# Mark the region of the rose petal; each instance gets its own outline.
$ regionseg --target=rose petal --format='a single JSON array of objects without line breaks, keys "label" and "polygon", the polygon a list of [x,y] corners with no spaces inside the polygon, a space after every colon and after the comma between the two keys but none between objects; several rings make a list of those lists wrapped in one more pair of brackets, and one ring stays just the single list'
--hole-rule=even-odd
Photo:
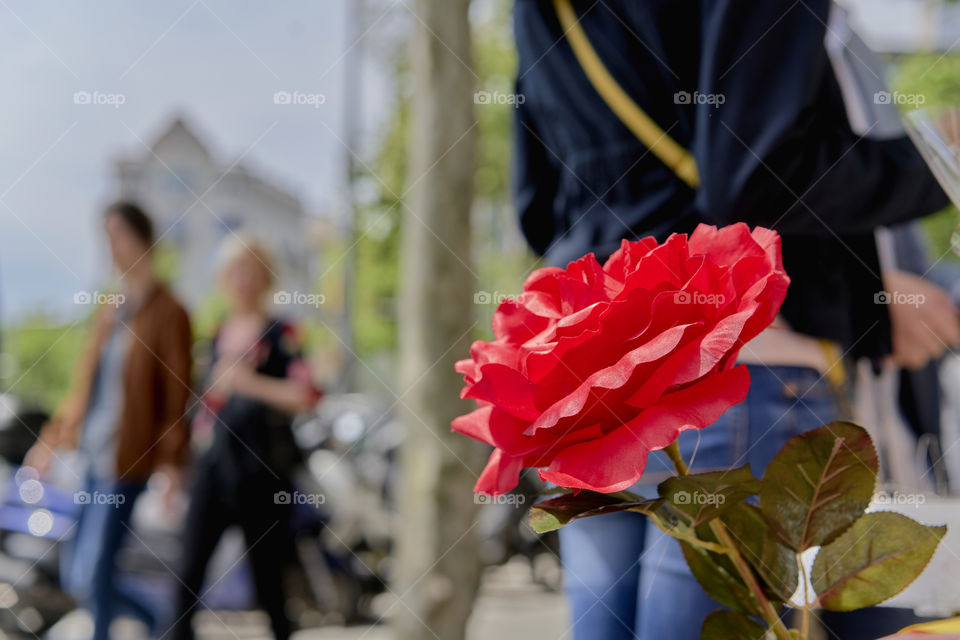
[{"label": "rose petal", "polygon": [[749,372],[744,364],[728,371],[719,373],[685,389],[665,396],[662,403],[644,412],[633,421],[599,439],[565,448],[540,475],[542,479],[565,487],[585,489],[606,493],[624,490],[636,483],[642,476],[649,451],[661,449],[671,444],[683,430],[710,426],[729,408],[745,399],[749,386]]},{"label": "rose petal", "polygon": [[452,430],[482,442],[493,445],[494,443],[490,428],[490,415],[493,410],[493,406],[487,405],[479,408],[465,415],[457,417],[452,421],[451,426]]},{"label": "rose petal", "polygon": [[507,493],[516,487],[519,481],[519,474],[523,467],[523,459],[508,456],[499,449],[495,449],[491,455],[487,464],[474,486],[474,492],[495,496]]},{"label": "rose petal", "polygon": [[721,266],[731,266],[743,258],[753,256],[764,257],[767,253],[756,241],[749,228],[745,223],[741,222],[719,228],[710,225],[700,224],[689,237],[689,245],[691,253],[707,255],[712,262]]},{"label": "rose petal", "polygon": [[756,302],[741,312],[722,319],[709,331],[697,340],[688,343],[671,353],[653,375],[625,403],[640,408],[645,408],[656,404],[664,392],[671,387],[688,384],[700,379],[718,367],[725,355],[738,345],[744,324],[753,312]]},{"label": "rose petal", "polygon": [[541,414],[535,404],[534,387],[529,380],[517,371],[504,365],[496,363],[490,363],[479,367],[480,377],[475,384],[467,387],[461,392],[461,398],[471,398],[481,401],[496,403],[498,407],[516,417],[528,421],[534,420]]},{"label": "rose petal", "polygon": [[650,341],[623,355],[614,365],[602,369],[593,373],[572,392],[566,395],[558,402],[545,409],[525,431],[525,435],[533,435],[537,430],[554,427],[560,419],[578,414],[586,404],[592,389],[611,389],[623,387],[638,366],[644,363],[654,362],[670,354],[682,340],[685,332],[691,325],[684,325],[669,329]]}]

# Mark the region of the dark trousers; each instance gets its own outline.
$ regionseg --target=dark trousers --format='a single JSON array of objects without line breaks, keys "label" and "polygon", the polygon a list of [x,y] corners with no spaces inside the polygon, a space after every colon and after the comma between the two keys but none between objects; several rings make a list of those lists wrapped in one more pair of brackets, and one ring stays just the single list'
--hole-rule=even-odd
[{"label": "dark trousers", "polygon": [[[174,620],[169,637],[175,640],[192,640],[194,636],[192,628],[193,613],[201,603],[204,580],[208,563],[224,531],[231,525],[239,525],[243,531],[259,604],[268,614],[274,636],[279,640],[287,640],[291,633],[291,626],[285,612],[285,595],[283,585],[283,575],[293,547],[293,541],[289,526],[289,504],[276,498],[276,492],[285,490],[285,483],[271,476],[264,478],[249,477],[243,482],[231,487],[220,478],[215,467],[201,468],[192,491],[186,522],[181,572]],[[221,576],[210,576],[209,582],[215,583]]]}]

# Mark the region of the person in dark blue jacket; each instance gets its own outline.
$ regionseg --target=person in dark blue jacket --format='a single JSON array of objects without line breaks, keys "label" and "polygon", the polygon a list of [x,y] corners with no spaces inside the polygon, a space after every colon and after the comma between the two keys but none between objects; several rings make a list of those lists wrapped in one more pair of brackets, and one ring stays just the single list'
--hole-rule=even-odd
[{"label": "person in dark blue jacket", "polygon": [[[740,360],[749,365],[752,382],[749,398],[708,429],[681,435],[681,451],[700,470],[749,464],[758,476],[782,444],[793,435],[846,416],[845,363],[857,358],[885,358],[919,366],[960,341],[956,311],[943,291],[913,275],[881,269],[874,230],[936,212],[948,202],[915,148],[904,135],[877,139],[855,133],[825,47],[830,1],[662,0],[515,0],[515,34],[519,55],[515,133],[515,199],[522,230],[532,248],[551,265],[562,265],[592,250],[602,261],[622,240],[692,231],[698,223],[724,225],[740,221],[772,228],[782,234],[784,263],[792,282],[776,326],[745,346]],[[677,546],[638,515],[625,513],[580,521],[561,530],[561,548],[576,640],[634,638],[684,640],[698,638],[705,614],[719,607],[696,585]],[[900,610],[889,609],[831,619],[829,632],[844,640],[879,637],[911,622]],[[575,45],[582,35],[615,84],[660,130],[653,140],[643,141]],[[637,491],[651,494],[670,468],[669,461],[652,456]],[[685,175],[663,154],[663,141],[688,151],[693,172]],[[888,304],[883,292],[923,292],[930,303],[916,306]],[[892,330],[904,326],[925,328],[925,334]],[[563,22],[564,6],[574,19]]]}]

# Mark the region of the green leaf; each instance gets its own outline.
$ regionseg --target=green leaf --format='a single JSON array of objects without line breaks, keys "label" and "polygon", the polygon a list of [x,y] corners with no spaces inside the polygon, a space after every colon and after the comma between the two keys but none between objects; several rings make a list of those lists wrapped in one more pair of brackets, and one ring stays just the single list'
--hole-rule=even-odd
[{"label": "green leaf", "polygon": [[890,512],[879,512],[864,515],[835,540],[820,549],[813,565],[811,576],[812,585],[819,597],[820,604],[828,610],[847,611],[875,605],[897,594],[909,585],[925,568],[946,531],[946,526],[925,526],[903,515]]},{"label": "green leaf", "polygon": [[683,554],[692,573],[705,592],[718,603],[731,609],[749,614],[760,615],[760,608],[753,594],[726,557],[715,554],[701,547],[680,540]]},{"label": "green leaf", "polygon": [[740,503],[737,507],[724,514],[721,518],[743,557],[757,573],[765,587],[777,598],[783,601],[789,601],[798,586],[799,570],[795,552],[784,546],[773,533],[758,507],[748,503]]},{"label": "green leaf", "polygon": [[761,484],[751,473],[749,466],[744,466],[739,468],[723,471],[671,477],[657,487],[667,509],[678,515],[683,525],[688,528],[696,528],[734,507],[745,499],[760,492]]},{"label": "green leaf", "polygon": [[765,628],[750,618],[740,613],[722,610],[717,610],[708,615],[704,622],[701,632],[700,640],[765,640],[767,632]]},{"label": "green leaf", "polygon": [[660,507],[662,503],[660,499],[632,501],[612,495],[588,491],[568,494],[536,504],[531,508],[530,524],[537,533],[544,533],[558,529],[576,519],[622,511],[632,511],[640,513],[648,513]]},{"label": "green leaf", "polygon": [[790,548],[799,551],[829,542],[853,523],[867,508],[875,488],[878,465],[877,453],[868,434],[863,428],[848,422],[835,422],[790,439],[765,470],[760,498],[762,512],[775,531]]}]

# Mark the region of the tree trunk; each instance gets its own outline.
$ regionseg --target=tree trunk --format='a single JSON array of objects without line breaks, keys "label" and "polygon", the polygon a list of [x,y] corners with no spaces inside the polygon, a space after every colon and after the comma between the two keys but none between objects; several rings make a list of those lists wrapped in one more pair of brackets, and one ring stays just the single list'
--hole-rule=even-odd
[{"label": "tree trunk", "polygon": [[470,210],[472,201],[475,140],[473,106],[474,76],[470,64],[469,0],[416,0],[412,48],[413,90],[408,145],[408,189],[403,224],[399,318],[401,408],[408,432],[401,454],[402,483],[393,591],[400,599],[391,614],[398,640],[462,640],[479,583],[481,568],[477,553],[476,514],[472,488],[482,464],[483,447],[450,431],[450,421],[472,407],[458,398],[463,379],[452,369],[456,360],[467,356],[473,324],[472,298],[477,279],[470,267]]}]

